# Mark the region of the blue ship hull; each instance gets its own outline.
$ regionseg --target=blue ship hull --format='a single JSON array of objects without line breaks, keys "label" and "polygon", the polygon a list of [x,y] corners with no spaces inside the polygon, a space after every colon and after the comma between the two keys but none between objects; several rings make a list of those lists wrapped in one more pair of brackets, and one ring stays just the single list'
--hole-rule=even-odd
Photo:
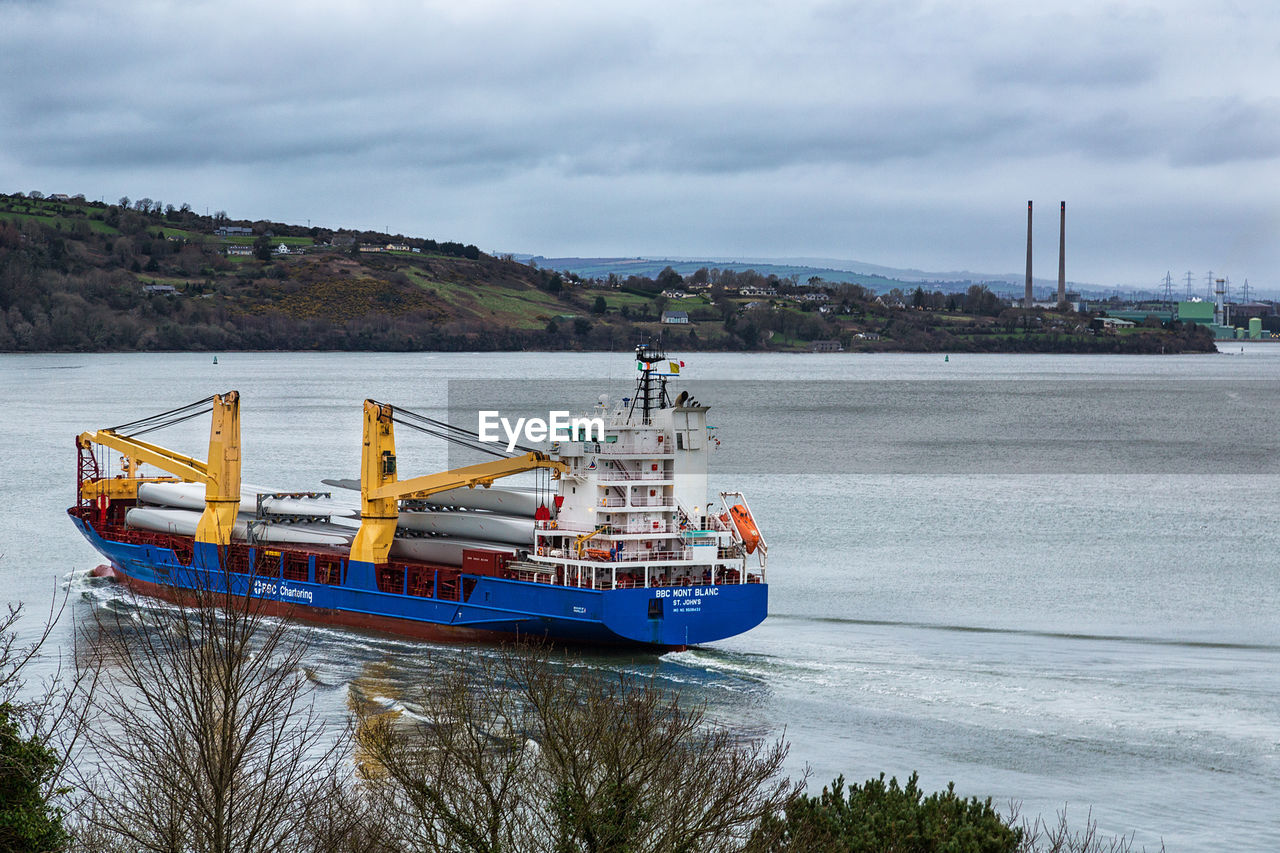
[{"label": "blue ship hull", "polygon": [[[675,649],[722,639],[747,631],[764,620],[767,612],[767,584],[755,583],[600,590],[460,572],[457,597],[446,599],[378,590],[374,565],[344,560],[342,584],[316,582],[315,557],[310,555],[305,581],[260,569],[256,574],[225,570],[216,547],[195,543],[185,564],[173,548],[124,542],[100,535],[93,525],[73,509],[70,517],[92,546],[109,561],[112,575],[142,593],[179,601],[184,591],[230,592],[262,599],[269,612],[317,623],[375,630],[432,640],[475,640],[508,636],[534,636],[572,643]],[[262,553],[277,557],[290,549],[275,547]],[[249,565],[259,565],[252,550]]]}]

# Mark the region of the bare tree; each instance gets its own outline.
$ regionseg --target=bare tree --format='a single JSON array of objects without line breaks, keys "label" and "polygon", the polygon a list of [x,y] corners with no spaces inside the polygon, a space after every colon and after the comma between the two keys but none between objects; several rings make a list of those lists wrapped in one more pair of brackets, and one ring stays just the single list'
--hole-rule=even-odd
[{"label": "bare tree", "polygon": [[[1087,812],[1083,828],[1073,830],[1068,823],[1065,806],[1051,822],[1038,815],[1034,821],[1021,820],[1022,837],[1016,853],[1135,853],[1139,850],[1146,851],[1146,847],[1135,848],[1136,834],[1112,836],[1099,831],[1091,809]],[[1018,823],[1020,815],[1020,803],[1010,803],[1008,823],[1012,826]],[[1163,853],[1165,846],[1162,841],[1158,849]]]},{"label": "bare tree", "polygon": [[360,705],[356,735],[366,797],[381,811],[399,849],[421,851],[589,853],[744,850],[762,816],[778,812],[803,784],[779,777],[788,750],[784,742],[749,741],[708,720],[703,706],[686,707],[678,697],[648,680],[625,675],[598,676],[581,667],[554,665],[544,651],[516,648],[480,658],[472,668],[449,667],[416,697],[422,709],[413,720]]},{"label": "bare tree", "polygon": [[214,853],[267,853],[299,849],[299,841],[340,785],[346,740],[320,719],[301,665],[306,636],[264,616],[262,600],[225,591],[225,578],[211,577],[212,585],[181,593],[185,607],[160,609],[137,600],[131,608],[99,614],[86,631],[86,646],[94,651],[86,665],[100,675],[100,687],[88,709],[97,732],[91,747],[94,768],[83,773],[82,786],[93,799],[82,834],[100,849]]}]

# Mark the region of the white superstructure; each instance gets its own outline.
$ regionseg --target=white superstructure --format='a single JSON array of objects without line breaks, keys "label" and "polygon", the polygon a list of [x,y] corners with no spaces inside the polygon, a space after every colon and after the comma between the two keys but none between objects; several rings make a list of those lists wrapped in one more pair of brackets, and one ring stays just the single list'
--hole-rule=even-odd
[{"label": "white superstructure", "polygon": [[707,428],[707,408],[682,391],[673,401],[667,396],[667,377],[653,366],[666,360],[664,355],[647,347],[637,348],[640,376],[634,397],[623,398],[615,407],[602,402],[592,414],[606,424],[603,440],[559,442],[551,447],[552,454],[569,466],[559,481],[557,518],[537,521],[534,546],[526,566],[537,566],[560,577],[563,583],[601,589],[763,582],[767,548],[740,493],[721,493],[718,506],[708,499],[708,456],[713,443]]}]

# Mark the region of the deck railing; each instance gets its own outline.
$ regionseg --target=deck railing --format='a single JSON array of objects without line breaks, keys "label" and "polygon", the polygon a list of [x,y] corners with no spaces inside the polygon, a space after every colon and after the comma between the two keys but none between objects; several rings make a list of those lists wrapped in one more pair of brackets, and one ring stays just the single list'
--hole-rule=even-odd
[{"label": "deck railing", "polygon": [[639,482],[671,479],[674,475],[669,472],[661,471],[631,471],[615,467],[599,469],[597,480],[604,482]]},{"label": "deck railing", "polygon": [[652,497],[642,496],[633,498],[631,506],[635,507],[652,508],[669,508],[675,506],[675,500],[671,497]]},{"label": "deck railing", "polygon": [[599,506],[607,508],[672,508],[677,505],[673,497],[656,496],[652,497],[646,496],[634,497],[629,504],[624,497],[612,497],[602,499]]}]

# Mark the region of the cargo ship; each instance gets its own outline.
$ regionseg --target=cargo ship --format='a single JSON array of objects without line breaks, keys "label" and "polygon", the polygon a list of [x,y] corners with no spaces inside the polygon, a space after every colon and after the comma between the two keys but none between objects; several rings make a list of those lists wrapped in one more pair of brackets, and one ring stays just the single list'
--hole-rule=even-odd
[{"label": "cargo ship", "polygon": [[[767,616],[767,544],[741,492],[709,494],[708,461],[714,444],[705,407],[686,392],[669,393],[679,365],[653,346],[640,346],[635,353],[638,377],[633,394],[611,405],[604,396],[589,417],[574,418],[572,429],[540,448],[485,444],[479,435],[389,404],[365,400],[360,480],[324,480],[339,492],[283,491],[240,483],[239,393],[232,391],[134,422],[77,436],[77,503],[67,513],[89,543],[107,560],[94,573],[116,579],[138,593],[187,604],[205,592],[251,597],[268,613],[317,623],[446,642],[530,637],[577,644],[671,650],[719,640],[750,630]],[[464,444],[498,458],[448,471],[399,479],[394,442],[397,423]],[[184,456],[139,437],[158,428],[207,413],[211,416],[208,460]],[[531,471],[541,483],[533,488],[496,487],[495,481]]]}]

